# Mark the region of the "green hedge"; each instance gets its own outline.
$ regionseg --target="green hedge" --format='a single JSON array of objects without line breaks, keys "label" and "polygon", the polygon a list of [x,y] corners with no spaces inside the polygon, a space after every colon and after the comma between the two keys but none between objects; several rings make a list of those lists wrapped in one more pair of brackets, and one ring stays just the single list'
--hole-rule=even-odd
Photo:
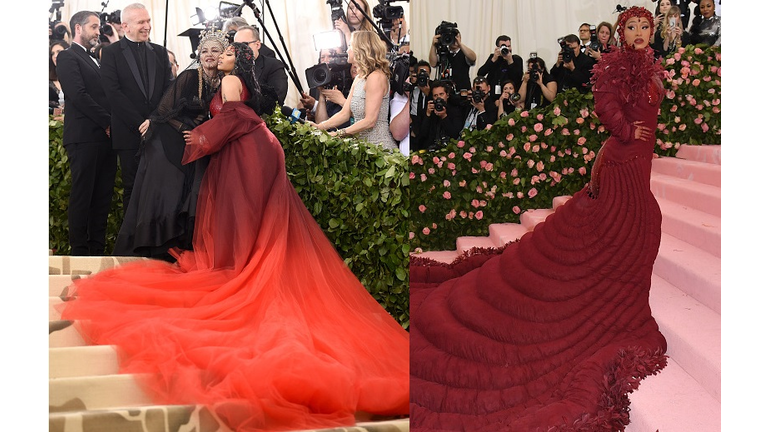
[{"label": "green hedge", "polygon": [[[460,140],[455,140],[439,151],[412,153],[411,158],[411,200],[414,206],[409,236],[413,250],[455,250],[457,236],[486,236],[491,223],[518,222],[521,213],[527,209],[550,208],[554,197],[572,194],[581,189],[589,179],[591,163],[602,144],[610,136],[594,114],[594,101],[591,93],[581,95],[575,89],[557,96],[551,105],[527,111],[517,111],[503,118],[485,130],[466,132]],[[720,144],[720,47],[688,46],[671,55],[665,60],[669,76],[665,85],[667,91],[660,110],[655,153],[673,157],[681,144]]]},{"label": "green hedge", "polygon": [[[410,215],[409,183],[407,158],[398,152],[394,153],[352,138],[338,139],[303,125],[291,125],[277,109],[272,115],[264,118],[284,147],[288,176],[307,207],[350,268],[372,295],[406,329],[409,325],[408,257],[411,250],[407,241],[407,221]],[[49,123],[50,137],[50,195],[49,199],[50,223],[50,247],[57,254],[68,254],[67,209],[71,178],[66,153],[61,144],[62,123],[51,119]],[[118,173],[118,182],[108,222],[107,252],[111,252],[122,218],[121,202],[122,190]]]}]

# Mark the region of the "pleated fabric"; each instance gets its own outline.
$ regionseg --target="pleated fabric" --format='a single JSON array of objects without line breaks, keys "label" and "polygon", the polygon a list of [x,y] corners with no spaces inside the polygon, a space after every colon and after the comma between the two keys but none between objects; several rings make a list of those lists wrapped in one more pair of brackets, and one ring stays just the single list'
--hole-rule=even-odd
[{"label": "pleated fabric", "polygon": [[633,138],[635,120],[654,130],[660,101],[658,88],[653,83],[643,87],[645,95],[636,105],[628,103],[622,90],[602,81],[595,85],[596,111],[612,135],[603,146],[592,182],[531,231],[505,248],[475,251],[448,265],[418,258],[411,260],[411,428],[415,431],[622,431],[629,422],[629,393],[638,387],[640,380],[666,366],[666,341],[652,316],[648,301],[653,264],[658,253],[661,233],[661,213],[649,187],[654,140],[640,141]]},{"label": "pleated fabric", "polygon": [[160,261],[133,262],[77,281],[69,293],[78,297],[64,305],[62,319],[76,320],[77,328],[91,344],[109,344],[118,346],[121,373],[144,374],[141,383],[159,404],[206,404],[235,431],[272,431],[354,425],[356,413],[396,416],[408,414],[409,376],[408,333],[372,298],[347,267],[305,207],[286,175],[282,146],[258,116],[240,101],[223,104],[217,95],[220,112],[193,132],[194,144],[188,145],[184,157],[185,164],[211,154],[210,162],[200,188],[194,237],[194,251],[175,251],[176,265]]}]

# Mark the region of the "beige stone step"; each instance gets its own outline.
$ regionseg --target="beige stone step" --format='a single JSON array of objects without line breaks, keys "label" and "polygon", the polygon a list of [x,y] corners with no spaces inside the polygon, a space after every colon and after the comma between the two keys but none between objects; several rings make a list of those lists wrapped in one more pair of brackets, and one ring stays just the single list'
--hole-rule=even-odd
[{"label": "beige stone step", "polygon": [[49,275],[49,296],[55,296],[57,297],[65,294],[65,289],[73,283],[73,279],[76,279],[82,277],[87,277],[87,275],[82,276],[66,274],[67,275]]},{"label": "beige stone step", "polygon": [[70,321],[53,321],[49,323],[49,348],[84,346],[87,344],[86,343],[74,327]]},{"label": "beige stone step", "polygon": [[81,402],[89,410],[100,410],[127,407],[149,406],[154,403],[139,386],[134,375],[126,374],[113,374],[113,375],[78,377],[49,379],[49,412],[60,412],[68,410],[68,404],[76,400]]},{"label": "beige stone step", "polygon": [[102,256],[87,257],[83,256],[49,256],[49,275],[88,275],[132,261],[146,259],[139,257],[124,257]]},{"label": "beige stone step", "polygon": [[69,347],[49,348],[49,379],[95,376],[114,375],[119,373],[118,356],[113,346],[104,345],[102,346],[87,346]]},{"label": "beige stone step", "polygon": [[70,407],[83,409],[65,412],[49,414],[49,432],[130,431],[171,432],[191,431],[202,432],[233,432],[223,424],[203,405],[174,405],[118,408],[111,410],[100,410],[86,411],[83,404],[74,400]]}]

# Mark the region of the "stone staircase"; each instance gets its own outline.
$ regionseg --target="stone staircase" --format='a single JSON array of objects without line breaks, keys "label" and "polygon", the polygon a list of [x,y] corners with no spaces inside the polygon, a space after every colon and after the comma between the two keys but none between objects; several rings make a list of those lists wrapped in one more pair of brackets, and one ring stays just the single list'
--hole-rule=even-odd
[{"label": "stone staircase", "polygon": [[[721,421],[721,274],[720,238],[721,230],[720,205],[720,146],[686,146],[681,147],[675,158],[658,158],[653,161],[651,188],[660,206],[663,215],[660,251],[655,263],[650,294],[650,303],[653,314],[668,342],[669,364],[660,374],[643,379],[638,390],[630,395],[631,422],[626,432],[719,432]],[[425,252],[419,255],[448,263],[460,254],[474,247],[498,247],[518,239],[571,197],[555,197],[552,209],[529,210],[522,214],[519,223],[491,224],[488,237],[458,237],[455,250]]]},{"label": "stone staircase", "polygon": [[[70,322],[61,320],[55,305],[62,303],[67,287],[75,278],[86,277],[97,272],[137,258],[125,257],[85,257],[49,256],[49,432],[103,432],[130,431],[153,432],[232,432],[215,417],[212,412],[202,405],[155,405],[139,387],[132,375],[118,374],[118,361],[115,349],[111,346],[87,346]],[[374,421],[361,419],[355,427],[326,429],[335,432],[351,431],[370,432],[405,432],[409,430],[409,420],[403,419]]]}]

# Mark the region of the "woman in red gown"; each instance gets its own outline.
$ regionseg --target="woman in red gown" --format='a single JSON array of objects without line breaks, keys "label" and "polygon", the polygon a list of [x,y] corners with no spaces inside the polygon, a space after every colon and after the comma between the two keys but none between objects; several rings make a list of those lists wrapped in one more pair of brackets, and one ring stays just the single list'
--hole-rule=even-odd
[{"label": "woman in red gown", "polygon": [[182,163],[189,163],[207,154],[212,156],[200,188],[192,251],[175,251],[177,264],[151,260],[130,263],[77,281],[69,292],[77,298],[66,303],[61,318],[72,320],[89,343],[117,345],[123,373],[149,374],[140,382],[159,404],[207,404],[234,431],[290,430],[354,425],[356,413],[399,415],[408,414],[408,334],[369,294],[349,270],[303,204],[287,177],[281,145],[254,111],[260,94],[253,72],[253,54],[246,44],[234,44],[220,57],[219,68],[226,75],[210,107],[213,118],[186,134],[187,145]]},{"label": "woman in red gown", "polygon": [[622,431],[629,422],[628,393],[637,388],[642,377],[659,372],[666,364],[666,342],[651,314],[648,300],[652,269],[660,245],[661,213],[649,187],[657,115],[661,100],[663,70],[648,46],[654,17],[644,8],[632,7],[620,16],[621,48],[605,54],[593,71],[595,110],[611,134],[596,159],[591,182],[530,233],[505,248],[463,257],[449,265],[418,258],[411,261],[411,430],[416,431]]}]

